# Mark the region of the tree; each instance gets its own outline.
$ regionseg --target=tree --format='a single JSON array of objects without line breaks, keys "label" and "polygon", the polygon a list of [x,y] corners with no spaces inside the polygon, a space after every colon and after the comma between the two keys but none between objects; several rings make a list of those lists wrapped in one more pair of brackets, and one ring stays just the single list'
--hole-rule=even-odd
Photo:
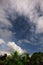
[{"label": "tree", "polygon": [[31,58],[31,61],[32,65],[40,65],[40,61],[41,62],[43,57],[43,53],[39,52],[38,53],[34,53]]},{"label": "tree", "polygon": [[29,54],[25,53],[22,55],[22,58],[24,65],[29,65],[30,59]]}]

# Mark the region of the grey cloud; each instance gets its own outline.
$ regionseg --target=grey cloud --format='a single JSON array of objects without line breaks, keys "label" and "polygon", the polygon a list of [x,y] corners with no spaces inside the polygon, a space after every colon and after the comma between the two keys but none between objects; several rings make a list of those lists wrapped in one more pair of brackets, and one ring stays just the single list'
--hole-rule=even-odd
[{"label": "grey cloud", "polygon": [[[24,1],[24,0],[21,0],[19,1],[19,0],[15,1],[15,0],[11,0],[11,9],[10,8],[7,14],[9,17],[8,18],[12,24],[13,26],[13,29],[11,30],[17,34],[15,34],[15,38],[19,40],[19,39],[22,39],[23,38],[23,39],[26,39],[31,41],[33,45],[38,45],[38,44],[41,44],[41,42],[40,40],[43,36],[41,34],[43,34],[43,22],[42,21],[43,21],[43,4],[42,3],[43,1],[42,0],[34,0],[32,1],[32,0],[26,0]],[[22,19],[26,20],[26,22],[24,21],[25,23],[22,23],[22,22],[18,22],[22,20],[23,21]],[[18,13],[18,14],[15,14],[14,11],[16,11],[16,13]],[[28,20],[27,19],[25,19],[27,16]],[[23,19],[22,17],[24,17]],[[22,25],[22,28],[21,25]],[[22,3],[24,3],[22,4]],[[40,23],[40,22],[42,22]],[[25,24],[25,23],[27,23]],[[25,26],[23,27],[23,26]],[[14,2],[15,2],[15,3]],[[10,11],[11,10],[11,11]],[[19,15],[19,16],[18,16]],[[23,16],[22,16],[23,15]],[[21,18],[20,18],[21,17]],[[22,24],[21,23],[22,23]],[[14,35],[13,35],[14,36]],[[40,37],[40,38],[39,38]],[[40,41],[40,42],[39,41]]]},{"label": "grey cloud", "polygon": [[9,26],[11,26],[11,24],[6,18],[5,13],[3,9],[4,8],[0,8],[0,24],[2,24],[8,27]]},{"label": "grey cloud", "polygon": [[[14,1],[16,0],[11,0],[12,5],[12,9],[13,7],[20,15],[23,14],[30,18],[31,21],[35,23],[37,24],[35,25],[39,26],[39,24],[38,20],[39,20],[42,15],[43,17],[43,0],[32,0],[34,1],[30,0],[26,0],[25,1],[23,0],[22,0],[18,1],[20,0]],[[37,30],[38,27],[37,26],[36,31],[40,32],[41,31],[37,31],[40,29]],[[14,4],[14,2],[15,2],[15,3]],[[40,25],[41,25],[41,24],[40,23]],[[41,29],[42,29],[42,28],[41,27]]]},{"label": "grey cloud", "polygon": [[[2,3],[3,5],[0,4],[1,7],[0,8],[1,10],[0,10],[0,37],[5,38],[6,39],[12,36],[13,41],[15,41],[14,39],[16,39],[16,41],[18,41],[21,40],[20,43],[22,42],[22,39],[23,39],[23,42],[25,38],[25,42],[27,42],[30,41],[31,43],[28,43],[35,46],[36,45],[37,46],[37,45],[43,45],[43,43],[42,43],[43,41],[42,41],[43,39],[42,39],[43,38],[43,0],[26,0],[24,1],[24,0],[10,0],[10,2],[12,4],[6,5],[6,2],[7,0],[6,1],[4,0],[4,2]],[[3,8],[5,9],[3,10]],[[9,1],[8,1],[9,4]],[[2,2],[1,0],[0,0]],[[5,2],[5,4],[4,3]],[[29,40],[27,41],[27,40]],[[6,5],[6,6],[5,6]]]},{"label": "grey cloud", "polygon": [[1,37],[5,39],[9,38],[12,34],[12,32],[8,30],[6,30],[0,29],[0,37]]},{"label": "grey cloud", "polygon": [[12,25],[9,20],[6,19],[5,11],[4,10],[8,8],[9,4],[10,1],[6,0],[0,0],[0,38],[2,38],[6,40],[7,40],[12,36],[12,32],[8,29],[12,28]]}]

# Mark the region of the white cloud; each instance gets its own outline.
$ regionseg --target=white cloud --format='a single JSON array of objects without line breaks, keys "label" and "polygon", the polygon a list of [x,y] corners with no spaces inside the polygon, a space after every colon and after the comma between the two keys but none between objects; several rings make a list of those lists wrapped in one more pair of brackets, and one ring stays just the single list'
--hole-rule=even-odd
[{"label": "white cloud", "polygon": [[18,14],[23,14],[27,16],[28,17],[33,21],[37,19],[38,15],[36,12],[35,8],[35,4],[37,7],[36,2],[37,4],[38,0],[24,0],[26,1],[22,0],[11,0],[11,4],[13,9],[14,9],[18,12],[20,13]]},{"label": "white cloud", "polygon": [[36,25],[37,28],[36,33],[40,33],[43,32],[43,16],[39,18],[37,22],[37,27]]},{"label": "white cloud", "polygon": [[20,48],[19,46],[14,43],[16,42],[10,42],[6,43],[3,39],[0,39],[0,51],[1,55],[3,52],[3,54],[5,53],[9,54],[15,51],[18,51],[20,55],[21,54],[25,52],[22,48],[21,50],[21,46]]},{"label": "white cloud", "polygon": [[[26,1],[22,0],[11,0],[12,8],[13,8],[17,9],[15,10],[22,13],[29,13],[32,8],[33,10],[34,4],[37,2],[34,0],[24,0]],[[30,5],[30,6],[29,7],[29,5]]]},{"label": "white cloud", "polygon": [[14,43],[16,42],[8,42],[8,44],[7,45],[15,51],[18,51],[20,55],[21,54],[25,52],[20,48],[22,47],[19,47],[19,46]]}]

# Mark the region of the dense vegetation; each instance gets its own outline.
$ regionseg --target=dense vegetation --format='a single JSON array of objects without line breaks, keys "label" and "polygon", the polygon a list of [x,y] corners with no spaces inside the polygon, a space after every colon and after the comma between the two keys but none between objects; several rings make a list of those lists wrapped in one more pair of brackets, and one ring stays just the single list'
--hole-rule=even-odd
[{"label": "dense vegetation", "polygon": [[14,53],[9,56],[6,55],[8,54],[4,54],[4,56],[1,55],[0,58],[0,65],[43,65],[43,53],[41,52],[37,52],[33,54],[32,54],[31,58],[28,53],[25,53],[21,55],[20,56],[16,50]]}]

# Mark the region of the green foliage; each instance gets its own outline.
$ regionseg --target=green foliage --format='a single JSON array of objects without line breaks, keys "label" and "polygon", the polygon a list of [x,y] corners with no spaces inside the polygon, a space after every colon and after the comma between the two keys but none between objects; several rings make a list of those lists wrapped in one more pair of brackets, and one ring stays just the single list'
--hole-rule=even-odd
[{"label": "green foliage", "polygon": [[38,53],[34,53],[31,58],[31,61],[32,65],[40,65],[41,61],[43,61],[43,53],[39,52]]},{"label": "green foliage", "polygon": [[35,53],[30,57],[29,58],[29,54],[25,53],[21,55],[20,56],[16,50],[15,52],[13,52],[10,56],[4,57],[6,56],[0,56],[0,65],[43,65],[43,53],[41,52]]}]

